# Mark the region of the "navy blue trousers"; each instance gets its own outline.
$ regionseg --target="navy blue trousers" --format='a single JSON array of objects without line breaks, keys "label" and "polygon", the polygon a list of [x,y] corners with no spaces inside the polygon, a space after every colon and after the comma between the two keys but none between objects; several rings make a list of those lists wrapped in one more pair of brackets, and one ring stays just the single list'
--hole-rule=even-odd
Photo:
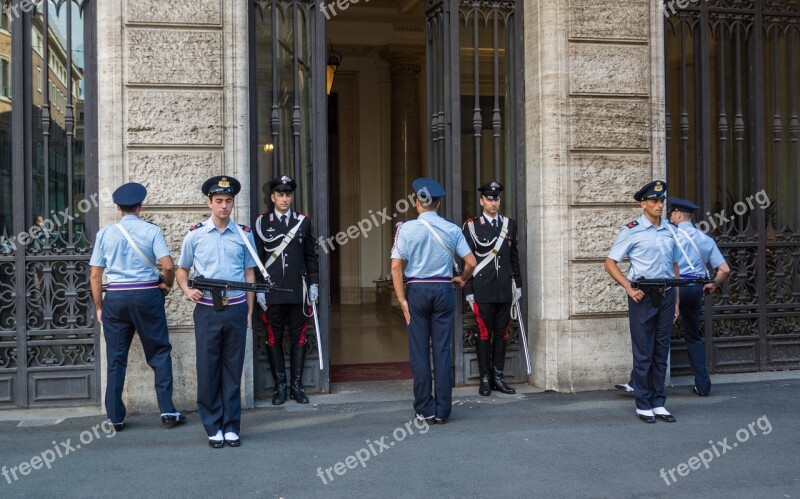
[{"label": "navy blue trousers", "polygon": [[638,303],[628,297],[629,319],[633,359],[632,381],[637,409],[649,410],[655,407],[663,407],[666,399],[665,381],[671,334],[675,310],[676,290],[672,288],[667,290],[660,306],[654,306],[650,293],[646,292],[642,301]]},{"label": "navy blue trousers", "polygon": [[196,341],[197,397],[198,412],[202,423],[208,435],[213,437],[218,431],[239,433],[241,414],[241,397],[240,390],[244,359],[247,325],[247,303],[226,306],[223,311],[215,311],[212,306],[197,304],[193,313]]},{"label": "navy blue trousers", "polygon": [[[453,378],[452,380],[451,357],[452,327],[455,308],[455,294],[451,283],[408,283],[406,295],[411,317],[411,323],[408,327],[409,345],[409,358],[414,379],[413,386],[415,412],[425,417],[448,418],[451,411]],[[430,360],[431,352],[433,357],[435,381],[435,397],[432,393],[432,382]]]},{"label": "navy blue trousers", "polygon": [[703,300],[702,286],[690,286],[681,288],[679,306],[684,328],[684,335],[686,343],[689,363],[694,377],[695,385],[700,394],[705,395],[709,393],[711,386],[711,381],[706,367],[705,358],[704,338],[700,327],[700,323]]},{"label": "navy blue trousers", "polygon": [[172,400],[173,380],[171,353],[166,316],[164,306],[164,296],[160,289],[153,289],[118,291],[110,291],[106,293],[102,303],[103,328],[106,345],[107,369],[107,385],[105,395],[105,405],[108,418],[114,423],[124,422],[126,411],[122,396],[129,352],[134,332],[138,332],[147,363],[153,369],[155,376],[155,389],[159,408],[162,413],[174,413],[176,410]]}]

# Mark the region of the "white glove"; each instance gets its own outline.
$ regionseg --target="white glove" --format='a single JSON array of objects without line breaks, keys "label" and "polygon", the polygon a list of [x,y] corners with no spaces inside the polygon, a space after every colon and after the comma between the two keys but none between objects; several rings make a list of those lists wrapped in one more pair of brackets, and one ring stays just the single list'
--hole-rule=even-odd
[{"label": "white glove", "polygon": [[468,303],[470,305],[471,309],[474,305],[475,300],[474,299],[474,294],[467,294],[465,298]]},{"label": "white glove", "polygon": [[308,294],[309,298],[311,302],[316,302],[318,301],[319,293],[318,285],[317,284],[313,284],[309,287]]},{"label": "white glove", "polygon": [[520,287],[516,287],[514,292],[514,296],[513,301],[518,301],[522,296],[522,288]]},{"label": "white glove", "polygon": [[263,310],[266,311],[267,307],[266,302],[266,296],[264,292],[258,292],[260,293],[256,293],[256,300]]}]

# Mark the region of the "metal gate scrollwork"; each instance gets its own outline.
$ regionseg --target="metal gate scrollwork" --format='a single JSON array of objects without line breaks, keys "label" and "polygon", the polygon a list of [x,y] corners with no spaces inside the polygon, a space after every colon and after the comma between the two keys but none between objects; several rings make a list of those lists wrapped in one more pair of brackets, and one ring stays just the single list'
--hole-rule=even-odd
[{"label": "metal gate scrollwork", "polygon": [[0,27],[0,38],[9,38],[0,47],[10,47],[10,53],[0,53],[0,58],[16,68],[11,76],[2,75],[3,91],[0,97],[0,312],[0,407],[60,406],[98,403],[99,399],[99,367],[96,356],[99,343],[99,328],[95,320],[89,286],[89,258],[98,219],[96,152],[96,112],[94,3],[87,0],[39,0],[26,10],[19,0],[3,1],[4,26]]},{"label": "metal gate scrollwork", "polygon": [[[703,326],[709,370],[719,372],[770,370],[800,367],[800,183],[800,118],[800,3],[793,0],[710,0],[676,12],[665,19],[666,79],[666,126],[668,179],[673,194],[693,199],[703,208],[695,223],[715,239],[732,270],[720,292],[705,301]],[[682,341],[675,341],[672,372],[688,372]],[[682,333],[676,328],[678,340]]]}]

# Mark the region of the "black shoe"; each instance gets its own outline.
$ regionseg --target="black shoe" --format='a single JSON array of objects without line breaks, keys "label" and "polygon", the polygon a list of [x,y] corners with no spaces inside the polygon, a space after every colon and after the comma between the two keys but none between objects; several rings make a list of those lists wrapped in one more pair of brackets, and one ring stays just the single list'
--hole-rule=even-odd
[{"label": "black shoe", "polygon": [[435,418],[435,423],[433,424],[442,425],[443,425],[447,423],[447,419],[443,418]]},{"label": "black shoe", "polygon": [[695,385],[692,390],[694,394],[701,397],[706,397],[710,394],[706,393],[700,393],[700,392]]},{"label": "black shoe", "polygon": [[309,398],[305,394],[303,389],[302,382],[293,380],[290,386],[289,390],[289,394],[290,398],[296,401],[301,404],[309,404]]},{"label": "black shoe", "polygon": [[655,417],[656,418],[661,421],[669,423],[674,423],[676,422],[676,418],[670,414],[656,414]]},{"label": "black shoe", "polygon": [[489,396],[491,393],[491,385],[490,380],[488,374],[482,374],[480,377],[479,395],[484,396]]},{"label": "black shoe", "polygon": [[119,422],[121,423],[114,423],[112,424],[116,432],[122,431],[124,427],[124,422]]},{"label": "black shoe", "polygon": [[241,444],[241,440],[237,438],[238,439],[228,440],[224,440],[224,444],[230,447],[239,447]]},{"label": "black shoe", "polygon": [[208,442],[209,447],[213,448],[214,449],[218,449],[223,448],[225,444],[225,440],[215,440],[209,439]]},{"label": "black shoe", "polygon": [[420,422],[424,422],[430,425],[436,424],[436,420],[434,416],[425,417],[420,414],[416,414],[415,419]]},{"label": "black shoe", "polygon": [[492,377],[491,388],[502,393],[507,394],[515,394],[516,390],[508,386],[504,380],[503,372],[495,368],[494,373]]},{"label": "black shoe", "polygon": [[657,417],[648,415],[640,414],[637,413],[639,419],[646,423],[650,424],[654,424],[656,422],[656,418]]},{"label": "black shoe", "polygon": [[173,427],[182,424],[186,422],[186,417],[182,414],[178,413],[177,416],[173,414],[165,414],[161,416],[162,425],[169,427]]}]

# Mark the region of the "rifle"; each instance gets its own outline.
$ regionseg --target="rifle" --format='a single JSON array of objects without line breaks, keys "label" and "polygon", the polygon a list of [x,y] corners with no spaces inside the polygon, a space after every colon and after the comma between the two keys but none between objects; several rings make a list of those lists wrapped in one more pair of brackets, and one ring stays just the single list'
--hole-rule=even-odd
[{"label": "rifle", "polygon": [[229,301],[222,293],[231,290],[240,290],[254,292],[262,292],[267,293],[279,291],[288,292],[292,292],[292,289],[277,288],[272,281],[255,283],[231,281],[226,280],[210,279],[199,275],[188,278],[188,286],[192,288],[209,291],[212,296],[213,306],[216,311],[222,311]]},{"label": "rifle", "polygon": [[632,289],[639,289],[650,293],[654,306],[660,306],[662,302],[663,294],[666,288],[673,287],[704,286],[703,285],[715,282],[713,278],[709,278],[695,277],[697,278],[677,279],[652,279],[640,278],[631,282]]}]

